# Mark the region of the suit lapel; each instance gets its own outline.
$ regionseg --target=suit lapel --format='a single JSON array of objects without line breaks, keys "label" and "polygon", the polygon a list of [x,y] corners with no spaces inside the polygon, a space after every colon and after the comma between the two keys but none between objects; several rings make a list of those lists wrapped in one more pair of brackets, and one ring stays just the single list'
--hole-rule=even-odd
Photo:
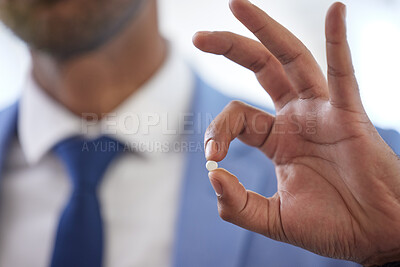
[{"label": "suit lapel", "polygon": [[8,150],[11,139],[16,132],[18,104],[19,103],[15,103],[15,104],[0,112],[0,179],[2,176],[3,166],[6,158],[7,150]]},{"label": "suit lapel", "polygon": [[[208,179],[203,148],[203,136],[211,118],[215,117],[230,100],[213,90],[198,79],[195,94],[193,107],[194,121],[193,125],[194,133],[187,138],[188,147],[197,148],[188,151],[186,169],[182,190],[176,234],[174,258],[174,266],[241,266],[245,258],[246,246],[250,233],[219,218],[217,207],[217,199]],[[266,179],[262,176],[266,174],[260,169],[251,168],[244,173],[240,172],[243,161],[250,162],[255,161],[255,164],[259,164],[260,155],[257,155],[258,151],[250,148],[238,142],[234,141],[231,146],[227,157],[220,165],[239,176],[246,187],[251,189],[263,187]],[[261,162],[265,166],[266,162]]]}]

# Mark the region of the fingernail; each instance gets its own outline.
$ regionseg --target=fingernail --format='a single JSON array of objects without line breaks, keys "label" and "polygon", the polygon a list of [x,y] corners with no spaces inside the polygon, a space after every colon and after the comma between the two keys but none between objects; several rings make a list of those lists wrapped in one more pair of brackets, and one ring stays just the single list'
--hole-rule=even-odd
[{"label": "fingernail", "polygon": [[221,197],[223,192],[222,187],[222,185],[217,180],[213,178],[209,175],[209,179],[212,186],[217,196],[217,197]]},{"label": "fingernail", "polygon": [[217,143],[213,140],[212,139],[208,141],[206,145],[205,151],[205,155],[206,159],[209,159],[210,157],[218,152]]}]

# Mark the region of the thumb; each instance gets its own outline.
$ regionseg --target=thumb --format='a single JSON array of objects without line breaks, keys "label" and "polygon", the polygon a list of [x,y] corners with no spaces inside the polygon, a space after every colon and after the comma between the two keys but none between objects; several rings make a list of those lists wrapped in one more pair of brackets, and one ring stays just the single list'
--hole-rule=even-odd
[{"label": "thumb", "polygon": [[224,169],[219,168],[210,172],[209,173],[209,179],[218,197],[218,210],[220,217],[224,220],[232,223],[248,230],[262,234],[270,238],[283,242],[287,241],[282,227],[280,215],[280,199],[277,193],[272,198],[266,198],[252,191],[246,189],[235,176]]}]

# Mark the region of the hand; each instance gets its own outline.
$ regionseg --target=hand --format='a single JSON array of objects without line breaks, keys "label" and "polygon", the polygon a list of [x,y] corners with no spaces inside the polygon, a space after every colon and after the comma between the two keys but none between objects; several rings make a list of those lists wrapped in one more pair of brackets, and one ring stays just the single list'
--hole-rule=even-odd
[{"label": "hand", "polygon": [[278,191],[274,196],[267,198],[245,189],[235,176],[223,169],[218,169],[209,173],[211,182],[218,195],[218,208],[221,217],[225,220],[268,237],[304,248],[320,255],[354,261],[367,265],[379,264],[400,259],[400,160],[382,139],[370,121],[363,108],[354,74],[349,47],[346,40],[345,7],[341,2],[333,4],[326,17],[326,43],[328,63],[328,82],[325,78],[318,65],[308,50],[296,37],[261,10],[246,0],[231,0],[230,7],[233,13],[262,43],[227,32],[198,32],[194,38],[195,46],[206,52],[222,55],[254,72],[260,83],[274,101],[276,117],[238,101],[231,102],[212,122],[205,134],[206,159],[220,161],[226,156],[231,141],[237,137],[246,144],[259,148],[275,165],[278,182]]}]

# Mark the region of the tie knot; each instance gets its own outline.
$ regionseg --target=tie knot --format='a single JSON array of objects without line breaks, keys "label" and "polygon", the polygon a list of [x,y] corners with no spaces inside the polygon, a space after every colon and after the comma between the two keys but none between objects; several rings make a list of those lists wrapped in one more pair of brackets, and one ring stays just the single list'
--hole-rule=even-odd
[{"label": "tie knot", "polygon": [[94,192],[109,165],[114,158],[124,150],[123,145],[117,141],[107,136],[103,136],[99,138],[91,140],[80,137],[73,137],[62,141],[54,147],[54,152],[64,164],[68,172],[74,186],[75,193],[83,191],[86,192]]}]

